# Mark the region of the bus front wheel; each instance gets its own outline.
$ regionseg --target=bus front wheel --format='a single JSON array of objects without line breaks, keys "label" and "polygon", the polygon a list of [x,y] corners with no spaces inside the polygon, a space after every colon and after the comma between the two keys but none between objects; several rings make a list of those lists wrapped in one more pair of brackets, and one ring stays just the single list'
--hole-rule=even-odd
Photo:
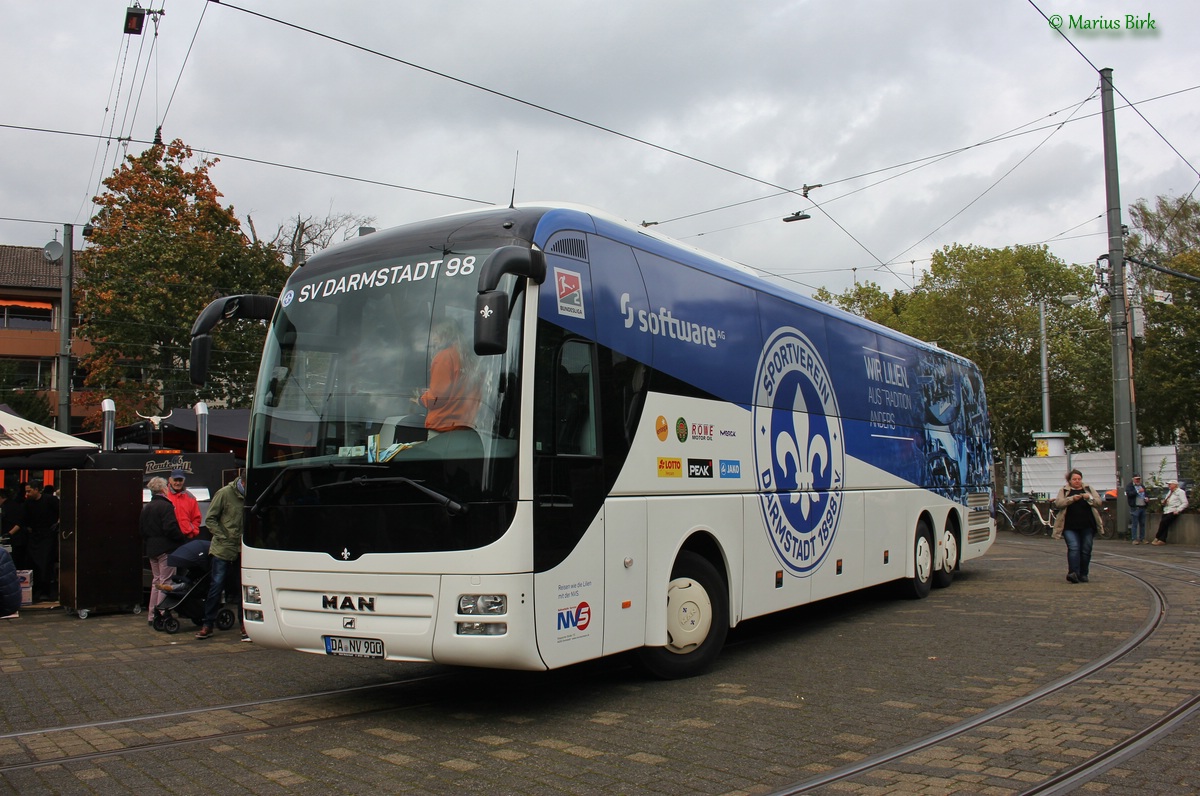
[{"label": "bus front wheel", "polygon": [[918,524],[914,539],[913,562],[914,574],[907,582],[909,596],[915,599],[921,599],[927,597],[931,590],[935,557],[933,534],[926,520],[921,520]]},{"label": "bus front wheel", "polygon": [[729,615],[727,588],[715,567],[706,558],[691,552],[682,552],[675,564],[666,597],[668,643],[661,647],[644,647],[638,651],[638,662],[648,673],[662,679],[676,679],[694,676],[708,669],[721,651],[728,631]]}]

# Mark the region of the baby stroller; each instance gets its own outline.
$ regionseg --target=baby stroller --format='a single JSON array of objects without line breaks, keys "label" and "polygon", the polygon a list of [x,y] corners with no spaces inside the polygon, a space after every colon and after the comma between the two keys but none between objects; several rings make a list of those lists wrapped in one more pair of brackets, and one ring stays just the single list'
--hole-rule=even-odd
[{"label": "baby stroller", "polygon": [[[167,585],[166,594],[155,610],[153,625],[155,630],[176,634],[180,629],[180,617],[190,619],[196,627],[202,625],[210,578],[208,549],[210,544],[208,540],[193,540],[183,544],[168,556],[167,564],[177,568],[176,579]],[[218,629],[227,630],[233,627],[237,619],[235,611],[224,604],[218,611],[215,624]]]}]

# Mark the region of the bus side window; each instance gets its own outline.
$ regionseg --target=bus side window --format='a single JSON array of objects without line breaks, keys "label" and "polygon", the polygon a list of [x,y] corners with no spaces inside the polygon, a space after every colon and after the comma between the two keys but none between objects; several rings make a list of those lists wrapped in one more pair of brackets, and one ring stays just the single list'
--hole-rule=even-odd
[{"label": "bus side window", "polygon": [[600,385],[602,392],[601,402],[606,412],[614,409],[620,413],[616,416],[608,415],[607,421],[622,430],[626,447],[632,444],[645,399],[647,376],[646,365],[612,351],[611,379],[606,377]]},{"label": "bus side window", "polygon": [[582,340],[568,340],[560,349],[556,374],[554,404],[557,423],[555,433],[557,453],[563,455],[594,456],[598,454],[596,413],[594,356],[592,344]]}]

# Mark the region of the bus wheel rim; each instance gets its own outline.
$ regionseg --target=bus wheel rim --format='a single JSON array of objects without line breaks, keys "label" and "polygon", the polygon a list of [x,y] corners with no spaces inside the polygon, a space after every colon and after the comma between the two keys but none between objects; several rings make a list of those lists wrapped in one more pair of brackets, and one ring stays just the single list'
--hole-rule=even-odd
[{"label": "bus wheel rim", "polygon": [[916,558],[915,562],[916,574],[919,580],[923,582],[928,580],[931,577],[933,557],[931,547],[927,537],[923,534],[918,537],[916,549]]},{"label": "bus wheel rim", "polygon": [[677,578],[670,583],[668,589],[668,642],[666,649],[677,654],[687,654],[698,649],[709,635],[713,613],[711,601],[707,592],[699,582],[690,578]]},{"label": "bus wheel rim", "polygon": [[947,531],[945,535],[944,545],[945,549],[944,556],[944,568],[947,573],[952,572],[957,568],[958,562],[958,551],[956,538],[952,532]]}]

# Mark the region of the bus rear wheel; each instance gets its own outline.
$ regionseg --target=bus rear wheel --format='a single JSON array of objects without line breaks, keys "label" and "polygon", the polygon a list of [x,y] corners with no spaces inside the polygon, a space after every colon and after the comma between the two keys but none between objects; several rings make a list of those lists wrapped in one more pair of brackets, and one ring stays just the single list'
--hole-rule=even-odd
[{"label": "bus rear wheel", "polygon": [[950,527],[943,532],[943,548],[942,565],[934,571],[932,585],[937,588],[950,587],[959,564],[959,549],[956,535]]},{"label": "bus rear wheel", "polygon": [[644,647],[637,652],[638,663],[650,674],[661,679],[676,679],[694,676],[708,669],[719,655],[728,631],[729,615],[727,589],[716,568],[706,559],[695,553],[683,552],[676,561],[666,595],[668,643],[661,647]]},{"label": "bus rear wheel", "polygon": [[920,599],[927,597],[931,590],[935,558],[934,551],[933,534],[926,520],[921,520],[918,524],[914,540],[913,562],[914,572],[913,576],[906,581],[906,591],[911,598]]}]

